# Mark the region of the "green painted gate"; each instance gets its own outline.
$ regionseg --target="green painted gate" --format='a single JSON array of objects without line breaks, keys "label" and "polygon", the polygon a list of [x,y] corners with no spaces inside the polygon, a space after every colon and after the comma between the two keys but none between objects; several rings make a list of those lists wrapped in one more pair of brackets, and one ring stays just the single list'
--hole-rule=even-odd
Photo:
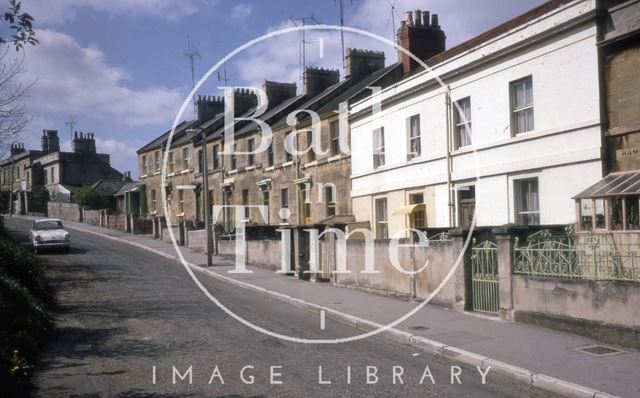
[{"label": "green painted gate", "polygon": [[472,307],[474,311],[484,312],[493,314],[497,314],[499,310],[499,295],[497,253],[497,245],[487,240],[476,246],[474,238],[474,244],[472,248],[471,259],[472,295]]}]

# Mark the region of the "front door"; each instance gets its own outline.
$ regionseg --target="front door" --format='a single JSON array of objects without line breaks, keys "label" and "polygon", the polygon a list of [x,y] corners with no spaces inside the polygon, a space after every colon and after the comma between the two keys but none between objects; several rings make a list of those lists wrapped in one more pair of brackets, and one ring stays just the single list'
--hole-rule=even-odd
[{"label": "front door", "polygon": [[469,228],[472,224],[475,211],[475,186],[469,186],[467,187],[463,187],[458,189],[458,200],[459,226],[465,228]]}]

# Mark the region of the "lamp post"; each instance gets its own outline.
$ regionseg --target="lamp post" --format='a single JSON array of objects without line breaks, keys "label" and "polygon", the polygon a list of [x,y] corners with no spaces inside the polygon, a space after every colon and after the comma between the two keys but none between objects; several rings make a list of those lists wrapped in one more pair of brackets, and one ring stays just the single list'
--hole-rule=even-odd
[{"label": "lamp post", "polygon": [[204,129],[200,128],[195,129],[189,129],[190,132],[194,133],[194,141],[197,140],[199,133],[202,133],[202,170],[201,172],[203,180],[202,184],[203,190],[205,211],[204,212],[205,221],[206,241],[207,268],[212,266],[212,233],[210,207],[210,201],[208,183],[208,163],[206,145],[206,133]]}]

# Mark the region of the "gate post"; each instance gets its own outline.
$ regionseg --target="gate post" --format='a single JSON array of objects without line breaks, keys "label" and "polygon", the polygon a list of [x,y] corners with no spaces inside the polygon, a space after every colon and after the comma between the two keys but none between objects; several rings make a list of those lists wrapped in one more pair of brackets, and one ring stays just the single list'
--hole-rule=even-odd
[{"label": "gate post", "polygon": [[464,246],[468,236],[469,230],[466,228],[455,228],[449,230],[448,234],[452,241],[452,258],[455,260],[462,254],[461,264],[450,282],[455,285],[455,301],[453,305],[454,309],[461,312],[472,308],[471,298],[472,296],[471,268],[471,240],[466,250]]},{"label": "gate post", "polygon": [[153,217],[152,215],[152,235],[153,239],[158,239],[159,235],[158,228],[159,221],[158,217],[154,215]]},{"label": "gate post", "polygon": [[507,226],[495,228],[492,231],[496,238],[497,248],[498,281],[499,297],[499,315],[502,320],[514,320],[513,313],[512,277],[513,248],[514,242],[513,227]]},{"label": "gate post", "polygon": [[177,242],[179,246],[185,246],[185,221],[183,216],[179,216],[177,217],[178,229],[178,237]]}]

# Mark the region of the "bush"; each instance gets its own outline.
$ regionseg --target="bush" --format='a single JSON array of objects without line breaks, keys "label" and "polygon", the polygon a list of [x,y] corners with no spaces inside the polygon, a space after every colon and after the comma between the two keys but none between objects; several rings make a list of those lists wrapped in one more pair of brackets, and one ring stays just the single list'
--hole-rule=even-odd
[{"label": "bush", "polygon": [[12,242],[0,230],[0,384],[4,396],[24,396],[30,388],[32,371],[37,359],[44,336],[53,327],[53,322],[48,310],[52,304],[51,297],[51,292],[45,281],[41,265],[35,257],[26,249]]},{"label": "bush", "polygon": [[34,185],[30,193],[31,203],[39,208],[46,208],[47,203],[50,199],[50,194],[48,190],[42,185]]},{"label": "bush", "polygon": [[89,210],[98,210],[102,209],[109,208],[110,203],[108,198],[105,193],[90,186],[85,186],[78,189],[73,195],[73,201],[82,207]]},{"label": "bush", "polygon": [[10,192],[8,191],[0,191],[0,214],[4,213],[8,211]]}]

